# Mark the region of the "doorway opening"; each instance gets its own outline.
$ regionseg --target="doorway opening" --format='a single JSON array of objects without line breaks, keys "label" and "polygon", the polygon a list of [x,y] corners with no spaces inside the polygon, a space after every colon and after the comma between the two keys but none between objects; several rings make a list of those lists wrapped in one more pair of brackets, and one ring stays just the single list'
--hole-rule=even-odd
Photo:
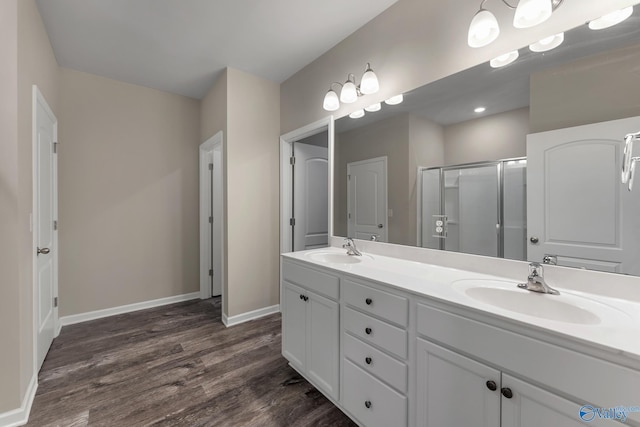
[{"label": "doorway opening", "polygon": [[200,197],[200,217],[199,221],[200,237],[200,288],[201,300],[221,295],[224,302],[224,291],[223,287],[224,275],[224,210],[223,187],[224,168],[223,161],[223,133],[222,130],[200,145],[199,153]]},{"label": "doorway opening", "polygon": [[332,180],[332,166],[331,162],[333,147],[333,119],[329,117],[282,136],[281,143],[281,253],[305,250],[329,246],[329,238],[331,234],[331,222],[332,202],[329,198],[329,190]]}]

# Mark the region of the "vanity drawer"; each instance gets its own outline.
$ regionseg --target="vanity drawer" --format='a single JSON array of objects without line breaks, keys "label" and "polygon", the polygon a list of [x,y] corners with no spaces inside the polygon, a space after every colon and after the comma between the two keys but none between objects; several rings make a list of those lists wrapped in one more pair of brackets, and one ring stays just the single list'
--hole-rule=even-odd
[{"label": "vanity drawer", "polygon": [[408,299],[397,295],[380,290],[348,280],[342,279],[342,292],[343,300],[350,305],[401,326],[406,327],[408,323]]},{"label": "vanity drawer", "polygon": [[339,278],[335,276],[313,269],[304,267],[295,263],[283,261],[283,279],[287,281],[304,287],[318,294],[337,300],[339,296]]},{"label": "vanity drawer", "polygon": [[369,373],[374,375],[402,393],[406,393],[407,389],[407,365],[365,343],[349,334],[345,333],[343,336],[344,356],[352,362]]},{"label": "vanity drawer", "polygon": [[391,325],[387,323],[356,311],[346,306],[343,310],[343,325],[345,329],[357,337],[374,344],[402,358],[406,359],[407,355],[407,332],[403,329]]},{"label": "vanity drawer", "polygon": [[399,427],[407,425],[407,399],[403,396],[370,375],[346,359],[344,365],[344,375],[343,402],[345,409],[351,413],[361,424],[370,427]]}]

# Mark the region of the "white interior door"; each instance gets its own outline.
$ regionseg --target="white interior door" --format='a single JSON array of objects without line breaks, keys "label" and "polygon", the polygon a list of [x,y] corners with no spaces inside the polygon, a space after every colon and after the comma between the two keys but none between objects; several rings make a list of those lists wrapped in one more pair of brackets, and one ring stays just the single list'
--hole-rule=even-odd
[{"label": "white interior door", "polygon": [[58,248],[57,235],[57,161],[55,153],[57,140],[57,120],[44,98],[35,85],[33,89],[34,151],[34,222],[33,226],[35,259],[34,289],[37,354],[37,370],[41,367],[55,335],[58,318],[57,299]]},{"label": "white interior door", "polygon": [[293,148],[295,161],[294,168],[294,193],[293,208],[295,223],[294,228],[293,251],[297,251],[324,247],[328,246],[328,148],[304,143],[294,143]]},{"label": "white interior door", "polygon": [[348,227],[348,236],[358,239],[369,240],[375,235],[377,241],[388,242],[387,193],[387,156],[347,164],[347,175],[348,187],[347,191],[348,205],[347,221]]},{"label": "white interior door", "polygon": [[587,268],[595,270],[640,275],[640,266],[635,258],[640,248],[640,197],[635,193],[631,193],[620,183],[621,157],[624,134],[640,131],[640,118],[636,117],[527,135],[527,176],[528,260],[541,262],[545,256],[556,256],[558,265]]}]

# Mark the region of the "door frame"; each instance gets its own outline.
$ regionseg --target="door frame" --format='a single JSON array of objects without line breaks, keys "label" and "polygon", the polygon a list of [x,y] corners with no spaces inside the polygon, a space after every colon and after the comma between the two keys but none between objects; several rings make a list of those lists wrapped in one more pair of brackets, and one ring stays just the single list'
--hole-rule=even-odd
[{"label": "door frame", "polygon": [[[356,161],[347,163],[347,211],[349,210],[351,195],[351,191],[348,177],[350,174],[350,167],[375,162],[382,161],[384,166],[385,173],[384,192],[384,210],[383,221],[385,238],[383,242],[388,244],[389,237],[388,220],[389,216],[388,201],[388,157],[386,156],[379,157]],[[347,217],[347,237],[355,237],[353,227],[350,220]]]},{"label": "door frame", "polygon": [[292,234],[289,221],[293,214],[291,201],[293,196],[292,191],[293,178],[289,160],[292,153],[292,144],[300,140],[314,135],[327,130],[328,134],[328,227],[329,242],[333,232],[333,200],[334,136],[334,119],[332,115],[280,136],[280,253],[286,253],[292,251]]},{"label": "door frame", "polygon": [[[32,233],[32,286],[33,356],[32,361],[35,375],[39,371],[38,362],[38,291],[37,287],[38,267],[37,260],[38,234],[36,225],[39,219],[38,184],[39,171],[38,166],[38,136],[37,115],[38,105],[42,106],[46,113],[55,119],[53,127],[53,141],[58,147],[58,120],[37,85],[32,85],[32,211],[30,225]],[[54,229],[53,247],[51,248],[53,259],[53,296],[58,298],[59,253],[58,230]],[[58,162],[56,151],[53,156],[52,172],[52,199],[54,218],[58,219]],[[59,307],[53,307],[53,316],[54,338],[58,336],[62,326],[59,320]]]},{"label": "door frame", "polygon": [[[222,219],[213,222],[220,225],[221,240],[218,245],[221,259],[221,271],[219,272],[221,280],[221,296],[223,303],[225,299],[224,285],[225,279],[225,254],[224,250],[225,222],[224,195],[222,195],[221,200],[212,200],[211,183],[208,158],[211,153],[218,151],[222,154],[221,159],[223,159],[224,152],[223,139],[223,131],[220,131],[200,145],[199,150],[199,224],[200,260],[199,264],[200,298],[205,299],[212,297],[209,275],[209,261],[214,256],[211,252],[212,246],[211,237],[205,230],[209,230],[209,208],[213,203],[214,209],[222,211]],[[218,179],[224,179],[224,161],[221,161],[220,168],[214,168],[214,173]]]}]

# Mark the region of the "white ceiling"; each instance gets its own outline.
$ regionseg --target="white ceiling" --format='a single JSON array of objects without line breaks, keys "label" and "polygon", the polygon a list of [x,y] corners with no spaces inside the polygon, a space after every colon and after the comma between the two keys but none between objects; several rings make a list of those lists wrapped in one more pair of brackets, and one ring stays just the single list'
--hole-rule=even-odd
[{"label": "white ceiling", "polygon": [[127,0],[36,0],[59,65],[131,83],[201,99],[217,76],[228,66],[277,82],[282,82],[331,48],[398,0]]}]

